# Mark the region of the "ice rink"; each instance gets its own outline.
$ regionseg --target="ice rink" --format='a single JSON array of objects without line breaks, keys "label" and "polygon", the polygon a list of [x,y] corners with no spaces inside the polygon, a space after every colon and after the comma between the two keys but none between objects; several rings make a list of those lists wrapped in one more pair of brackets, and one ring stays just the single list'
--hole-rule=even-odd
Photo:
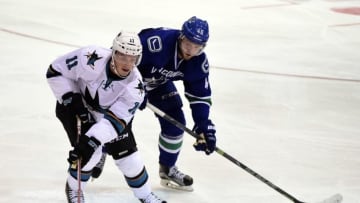
[{"label": "ice rink", "polygon": [[[55,99],[46,81],[45,74],[48,65],[57,57],[78,47],[93,44],[110,47],[114,36],[122,29],[134,31],[149,27],[165,27],[180,28],[183,22],[194,15],[207,20],[210,25],[210,39],[206,49],[211,67],[211,80],[213,92],[213,107],[210,115],[217,128],[218,147],[300,200],[308,202],[317,202],[337,193],[342,193],[345,203],[360,203],[360,0],[215,0],[204,1],[196,0],[171,1],[161,0],[104,1],[66,0],[0,0],[0,183],[0,202],[32,203],[47,202],[65,202],[64,184],[66,180],[68,141],[60,123],[55,117]],[[171,203],[285,203],[292,202],[217,153],[208,156],[192,149],[194,139],[186,134],[178,164],[180,169],[194,177],[194,192],[173,191],[160,186],[158,174],[158,153],[157,144],[159,127],[151,111],[147,109],[135,114],[134,129],[139,149],[147,167],[154,192]],[[87,202],[109,202],[133,203],[138,202],[109,156],[101,179],[89,183],[85,195]],[[184,100],[189,129],[193,125],[188,106],[188,101]],[[182,95],[181,82],[177,84]]]}]

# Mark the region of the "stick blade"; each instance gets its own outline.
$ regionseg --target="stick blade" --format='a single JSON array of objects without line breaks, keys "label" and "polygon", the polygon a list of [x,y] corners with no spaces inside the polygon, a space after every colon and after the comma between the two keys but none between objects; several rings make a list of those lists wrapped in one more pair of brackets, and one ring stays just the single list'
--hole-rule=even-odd
[{"label": "stick blade", "polygon": [[343,198],[341,194],[336,194],[320,202],[317,203],[341,203]]}]

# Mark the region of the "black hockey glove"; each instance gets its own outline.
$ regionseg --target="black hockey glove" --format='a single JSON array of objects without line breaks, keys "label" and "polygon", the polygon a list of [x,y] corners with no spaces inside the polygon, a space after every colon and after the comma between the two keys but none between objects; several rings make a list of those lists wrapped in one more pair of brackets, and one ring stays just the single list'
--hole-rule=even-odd
[{"label": "black hockey glove", "polygon": [[91,114],[84,105],[83,103],[81,94],[79,93],[68,92],[62,96],[63,101],[63,105],[68,108],[69,108],[70,111],[74,113],[74,115],[79,117],[82,123],[81,130],[81,134],[84,135],[88,130],[95,122],[95,121]]},{"label": "black hockey glove", "polygon": [[196,124],[193,130],[194,131],[200,136],[194,144],[194,148],[198,151],[203,151],[208,155],[212,153],[215,149],[216,145],[216,137],[215,135],[216,131],[215,126],[212,122],[211,120],[207,120],[198,124]]},{"label": "black hockey glove", "polygon": [[81,168],[87,164],[90,159],[97,148],[101,145],[100,141],[93,137],[90,137],[90,138],[84,135],[82,136],[80,136],[79,142],[74,148],[74,149],[69,151],[69,155],[68,159],[67,159],[71,166],[76,166],[78,158],[79,159],[81,159]]}]

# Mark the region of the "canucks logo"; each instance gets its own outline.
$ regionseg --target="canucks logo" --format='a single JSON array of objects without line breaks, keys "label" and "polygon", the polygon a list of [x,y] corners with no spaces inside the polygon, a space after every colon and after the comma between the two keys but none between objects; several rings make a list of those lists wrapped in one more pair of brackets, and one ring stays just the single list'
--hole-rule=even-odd
[{"label": "canucks logo", "polygon": [[202,64],[202,66],[201,66],[204,73],[208,73],[209,71],[209,64],[207,59],[206,57]]},{"label": "canucks logo", "polygon": [[87,64],[88,65],[93,69],[94,69],[95,63],[98,60],[102,58],[101,56],[100,58],[96,52],[96,50],[94,50],[91,54],[89,51],[87,55],[85,55],[87,58],[88,59]]}]

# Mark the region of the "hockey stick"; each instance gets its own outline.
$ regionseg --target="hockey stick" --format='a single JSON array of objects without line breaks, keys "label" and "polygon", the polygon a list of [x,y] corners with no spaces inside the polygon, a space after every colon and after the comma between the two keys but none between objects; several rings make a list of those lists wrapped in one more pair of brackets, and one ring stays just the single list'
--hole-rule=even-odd
[{"label": "hockey stick", "polygon": [[[77,179],[78,185],[77,198],[77,202],[80,203],[81,203],[81,159],[80,157],[77,161]],[[78,144],[80,139],[81,133],[81,121],[79,117],[78,116],[76,117],[77,121],[77,142]]]},{"label": "hockey stick", "polygon": [[[215,146],[215,151],[219,154],[235,164],[243,169],[250,174],[269,186],[284,196],[295,203],[306,203],[299,200],[271,182],[242,163],[219,148]],[[148,102],[147,103],[147,107],[149,108],[155,113],[180,129],[183,130],[192,136],[196,138],[200,138],[200,136],[176,120]],[[332,196],[318,203],[341,203],[342,199],[342,195],[340,194],[336,194]]]}]

